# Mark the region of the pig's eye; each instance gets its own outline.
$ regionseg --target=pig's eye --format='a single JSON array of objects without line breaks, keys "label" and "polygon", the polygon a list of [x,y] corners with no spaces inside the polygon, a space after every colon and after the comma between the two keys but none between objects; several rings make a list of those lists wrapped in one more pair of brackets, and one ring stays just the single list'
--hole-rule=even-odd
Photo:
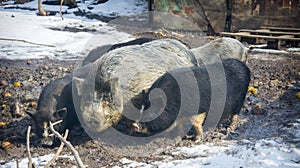
[{"label": "pig's eye", "polygon": [[102,100],[104,101],[108,101],[110,98],[111,97],[107,94],[104,94]]}]

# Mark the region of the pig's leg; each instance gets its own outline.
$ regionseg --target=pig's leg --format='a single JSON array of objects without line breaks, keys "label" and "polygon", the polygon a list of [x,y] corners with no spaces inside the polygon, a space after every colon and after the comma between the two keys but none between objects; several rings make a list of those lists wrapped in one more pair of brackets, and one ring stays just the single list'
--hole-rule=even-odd
[{"label": "pig's leg", "polygon": [[238,125],[239,121],[239,119],[238,114],[234,114],[236,115],[233,115],[231,119],[231,123],[229,127],[229,131],[232,132],[234,132]]},{"label": "pig's leg", "polygon": [[196,142],[201,141],[202,138],[203,140],[203,128],[202,126],[206,117],[206,112],[204,112],[202,113],[197,115],[192,118],[192,125],[193,125],[195,129],[197,134],[196,137]]},{"label": "pig's leg", "polygon": [[230,138],[234,138],[238,136],[238,133],[236,132],[235,131],[238,126],[239,122],[239,119],[238,114],[234,114],[231,119],[231,123],[229,127],[227,129],[227,136],[232,137]]}]

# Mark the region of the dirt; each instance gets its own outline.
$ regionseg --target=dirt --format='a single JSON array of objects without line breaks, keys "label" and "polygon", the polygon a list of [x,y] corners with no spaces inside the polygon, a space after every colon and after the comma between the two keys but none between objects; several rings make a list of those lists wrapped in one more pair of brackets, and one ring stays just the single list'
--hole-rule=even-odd
[{"label": "dirt", "polygon": [[[230,134],[230,136],[226,136],[226,128],[220,127],[214,131],[205,133],[205,137],[202,142],[194,142],[193,138],[187,138],[172,146],[187,146],[207,142],[219,142],[223,139],[227,140],[236,139],[245,139],[254,140],[271,137],[277,137],[282,138],[284,142],[300,147],[300,142],[295,135],[296,129],[293,124],[300,118],[300,100],[296,96],[297,92],[300,92],[300,56],[253,54],[251,53],[247,64],[251,71],[251,86],[257,89],[257,93],[249,91],[243,108],[241,112],[238,126],[235,132]],[[61,77],[70,72],[76,67],[76,61],[61,61],[55,60],[43,59],[41,60],[22,60],[16,61],[0,60],[0,106],[1,110],[0,117],[0,140],[1,144],[9,142],[8,146],[1,145],[0,150],[0,165],[15,159],[27,158],[26,147],[26,137],[27,127],[31,124],[33,128],[31,132],[35,132],[33,121],[25,112],[25,110],[36,110],[38,97],[43,87],[52,80]],[[72,130],[68,138],[78,152],[83,162],[91,167],[110,167],[123,164],[119,160],[124,157],[120,154],[114,153],[96,141],[89,138],[80,127]],[[152,161],[161,160],[164,156],[168,155],[168,149],[171,144],[159,142],[166,142],[163,139],[158,140],[161,151],[151,155],[141,157],[125,156],[129,159],[148,163]],[[40,146],[35,135],[31,137],[30,149],[33,157],[40,156],[56,152],[58,147],[48,147]],[[76,162],[67,158],[60,158],[55,163],[55,167],[70,167],[76,165]],[[64,148],[61,155],[68,155],[73,156],[69,149]],[[138,149],[140,152],[147,151],[147,146]]]}]

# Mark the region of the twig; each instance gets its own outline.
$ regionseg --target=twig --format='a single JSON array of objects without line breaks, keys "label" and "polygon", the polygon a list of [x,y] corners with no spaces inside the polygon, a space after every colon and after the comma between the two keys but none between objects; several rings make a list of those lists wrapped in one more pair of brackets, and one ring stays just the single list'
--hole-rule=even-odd
[{"label": "twig", "polygon": [[17,166],[16,164],[17,168],[19,168],[19,159],[16,159],[16,162]]},{"label": "twig", "polygon": [[60,141],[64,143],[72,152],[74,155],[78,165],[79,165],[80,168],[84,168],[85,167],[81,159],[80,158],[78,153],[69,141],[65,140],[54,128],[52,123],[50,122],[49,121],[50,129],[56,137],[60,139]]},{"label": "twig", "polygon": [[62,122],[63,122],[63,120],[59,120],[53,123],[51,124],[54,126]]},{"label": "twig", "polygon": [[65,0],[61,0],[60,7],[60,15],[62,19],[63,21],[64,19],[62,15],[62,5],[64,1]]},{"label": "twig", "polygon": [[56,47],[53,45],[43,44],[32,42],[26,40],[18,39],[4,38],[0,38],[0,40],[13,41],[15,41],[27,43],[35,45],[37,45],[49,47]]},{"label": "twig", "polygon": [[[64,146],[64,144],[65,143],[61,142],[60,146],[57,151],[55,155],[53,157],[48,163],[45,167],[45,168],[49,168],[51,165],[52,164],[53,164],[61,152]],[[66,140],[68,135],[69,131],[67,128],[66,130],[63,138]]]},{"label": "twig", "polygon": [[42,16],[47,16],[47,11],[42,8],[42,2],[41,1],[43,0],[38,0],[38,14]]},{"label": "twig", "polygon": [[30,168],[34,167],[35,168],[36,167],[35,163],[32,162],[32,159],[30,151],[30,134],[31,126],[28,126],[27,135],[26,144],[27,148],[28,160],[28,168]]},{"label": "twig", "polygon": [[30,134],[31,126],[28,126],[27,135],[26,143],[28,158],[28,168],[31,168],[32,166],[32,159],[30,151]]}]

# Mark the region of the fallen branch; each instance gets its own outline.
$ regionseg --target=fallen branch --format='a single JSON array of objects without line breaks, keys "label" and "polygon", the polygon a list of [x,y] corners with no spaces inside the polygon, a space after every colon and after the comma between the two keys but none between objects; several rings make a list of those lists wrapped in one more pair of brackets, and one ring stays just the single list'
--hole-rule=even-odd
[{"label": "fallen branch", "polygon": [[35,163],[31,161],[33,160],[32,159],[30,151],[30,134],[31,126],[28,126],[27,134],[26,143],[28,158],[28,168],[30,168],[35,167],[33,168],[37,167]]},{"label": "fallen branch", "polygon": [[38,0],[38,11],[39,13],[38,14],[42,16],[47,16],[47,11],[42,8],[42,2],[41,1],[43,0]]},{"label": "fallen branch", "polygon": [[19,168],[19,160],[17,158],[16,161],[17,168]]},{"label": "fallen branch", "polygon": [[54,126],[58,124],[63,122],[63,120],[59,120],[53,123],[51,124]]},{"label": "fallen branch", "polygon": [[62,19],[63,21],[64,19],[62,15],[62,5],[64,1],[65,0],[61,0],[60,5],[60,12],[59,12]]},{"label": "fallen branch", "polygon": [[[51,165],[52,164],[53,164],[61,152],[64,146],[64,144],[62,141],[61,144],[56,153],[53,157],[48,163],[45,167],[45,168],[49,168]],[[67,128],[66,130],[63,138],[66,140],[68,135],[69,131]]]},{"label": "fallen branch", "polygon": [[[44,127],[44,130],[48,130],[46,131],[48,134],[46,135],[50,137],[55,136],[52,132],[52,134],[49,134],[48,129],[50,128],[47,126],[47,123]],[[59,120],[57,121],[51,124],[53,124],[53,126],[54,126],[62,122],[63,122],[63,120]],[[46,127],[46,128],[45,129],[45,127]]]},{"label": "fallen branch", "polygon": [[15,41],[27,43],[35,45],[37,45],[49,47],[56,47],[53,45],[43,44],[32,42],[25,40],[18,39],[4,38],[0,38],[0,40],[13,41]]},{"label": "fallen branch", "polygon": [[60,139],[61,143],[62,142],[71,150],[75,157],[75,159],[80,168],[84,168],[85,167],[80,157],[79,156],[78,152],[76,150],[69,141],[65,140],[54,128],[54,125],[50,122],[49,121],[50,129],[56,137]]}]

